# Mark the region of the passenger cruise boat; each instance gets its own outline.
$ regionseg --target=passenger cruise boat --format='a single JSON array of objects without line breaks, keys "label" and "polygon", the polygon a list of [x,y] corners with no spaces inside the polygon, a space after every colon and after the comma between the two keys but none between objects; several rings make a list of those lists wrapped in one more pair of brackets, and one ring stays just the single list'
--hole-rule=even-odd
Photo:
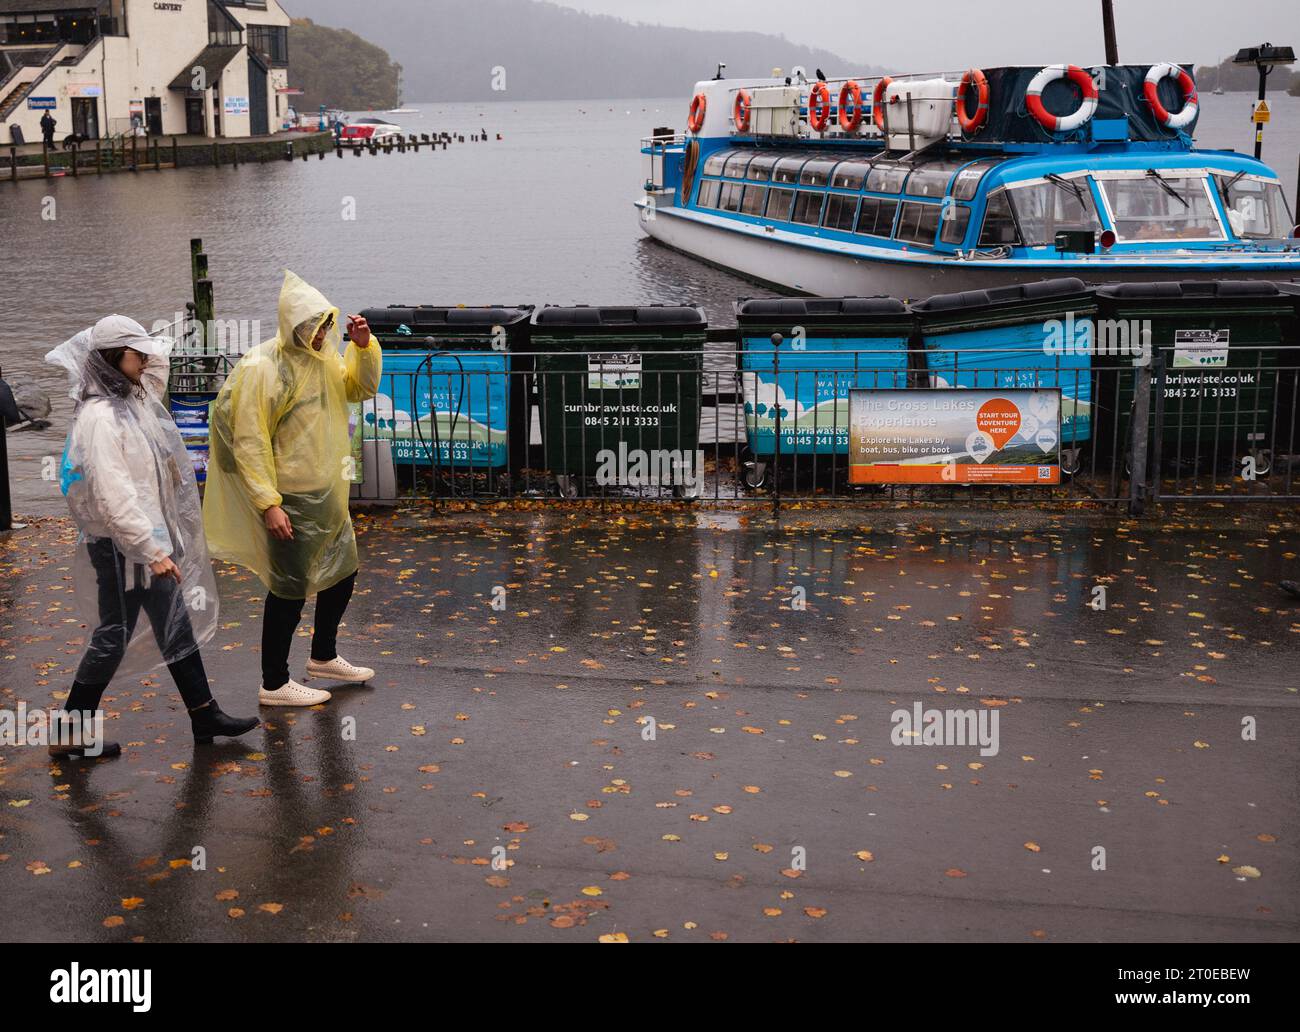
[{"label": "passenger cruise boat", "polygon": [[1300,241],[1278,176],[1264,163],[1233,151],[1196,149],[1192,137],[1199,108],[1195,85],[1186,66],[1010,67],[874,78],[805,80],[798,69],[793,77],[698,82],[684,135],[661,129],[641,144],[648,165],[643,196],[636,202],[643,231],[666,245],[759,281],[810,294],[922,296],[1065,276],[1092,282],[1211,279],[1295,280],[1300,274]]}]

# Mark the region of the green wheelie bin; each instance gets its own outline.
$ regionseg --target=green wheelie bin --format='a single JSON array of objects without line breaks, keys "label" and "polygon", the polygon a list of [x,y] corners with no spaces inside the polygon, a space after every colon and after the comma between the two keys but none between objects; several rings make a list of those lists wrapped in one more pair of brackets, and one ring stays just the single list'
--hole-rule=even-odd
[{"label": "green wheelie bin", "polygon": [[635,307],[547,306],[534,313],[531,341],[534,350],[545,465],[555,476],[561,495],[604,494],[610,489],[671,486],[679,497],[698,496],[702,480],[699,432],[703,373],[702,352],[706,342],[707,320],[700,307],[655,305]]},{"label": "green wheelie bin", "polygon": [[[1099,324],[1111,337],[1150,341],[1152,372],[1148,454],[1187,473],[1209,474],[1250,457],[1254,475],[1263,476],[1271,469],[1275,452],[1289,450],[1292,401],[1281,397],[1279,350],[1295,317],[1292,301],[1277,285],[1266,281],[1203,280],[1110,284],[1098,288]],[[1122,375],[1114,378],[1114,392],[1106,401],[1113,404],[1115,421],[1114,447],[1129,455],[1136,376]],[[1104,359],[1132,366],[1133,356]]]}]

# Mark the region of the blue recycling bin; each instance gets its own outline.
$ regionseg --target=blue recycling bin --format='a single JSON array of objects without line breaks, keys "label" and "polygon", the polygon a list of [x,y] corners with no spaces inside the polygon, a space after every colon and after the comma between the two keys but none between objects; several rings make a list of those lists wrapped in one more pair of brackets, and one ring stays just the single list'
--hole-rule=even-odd
[{"label": "blue recycling bin", "polygon": [[[908,385],[909,351],[915,321],[904,302],[887,297],[741,299],[735,306],[739,340],[738,363],[746,431],[746,453],[742,458],[742,474],[748,486],[759,487],[766,478],[766,467],[778,453],[777,427],[780,422],[779,456],[848,455],[849,435],[849,391],[856,388],[902,388]],[[779,346],[773,343],[773,334],[781,334]]]},{"label": "blue recycling bin", "polygon": [[528,350],[532,306],[446,307],[425,305],[367,309],[362,312],[385,350],[381,387],[372,409],[366,412],[365,437],[392,441],[393,461],[437,467],[448,471],[508,468],[515,475],[527,462],[532,367],[530,357],[514,353]]},{"label": "blue recycling bin", "polygon": [[1068,473],[1078,469],[1078,452],[1092,437],[1093,384],[1091,354],[1097,308],[1094,292],[1077,278],[1060,278],[1024,284],[938,295],[913,303],[930,386],[976,388],[1061,388],[1061,426],[1062,466]]}]

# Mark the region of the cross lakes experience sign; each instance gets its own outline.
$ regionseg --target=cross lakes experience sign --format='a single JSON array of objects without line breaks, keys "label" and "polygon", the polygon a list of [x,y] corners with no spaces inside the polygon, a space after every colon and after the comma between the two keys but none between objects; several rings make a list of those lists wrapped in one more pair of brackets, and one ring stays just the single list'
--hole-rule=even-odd
[{"label": "cross lakes experience sign", "polygon": [[856,389],[849,391],[849,482],[856,484],[1060,484],[1061,389],[947,389]]}]

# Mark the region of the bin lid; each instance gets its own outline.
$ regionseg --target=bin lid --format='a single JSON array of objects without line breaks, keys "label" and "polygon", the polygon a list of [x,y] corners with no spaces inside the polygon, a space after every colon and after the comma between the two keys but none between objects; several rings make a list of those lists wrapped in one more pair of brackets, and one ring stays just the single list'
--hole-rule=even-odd
[{"label": "bin lid", "polygon": [[856,296],[833,298],[772,298],[738,299],[735,308],[738,321],[769,321],[774,317],[806,318],[848,322],[863,318],[873,318],[908,315],[908,308],[900,299],[880,295],[862,297]]},{"label": "bin lid", "polygon": [[651,332],[678,330],[704,331],[707,327],[707,321],[702,308],[695,306],[652,305],[648,306],[548,306],[536,311],[534,325],[557,329],[608,329],[612,331],[641,330]]},{"label": "bin lid", "polygon": [[935,295],[912,304],[912,310],[925,314],[933,314],[992,307],[1007,304],[1046,301],[1056,298],[1062,299],[1087,293],[1089,288],[1079,278],[1063,277],[1042,281],[955,293]]},{"label": "bin lid", "polygon": [[406,326],[413,336],[442,332],[486,332],[495,326],[507,327],[529,321],[534,309],[532,305],[498,305],[477,307],[421,305],[415,306],[391,305],[383,308],[368,308],[361,311],[375,333],[397,333],[400,326]]},{"label": "bin lid", "polygon": [[1282,293],[1277,284],[1262,280],[1206,280],[1202,281],[1163,281],[1107,284],[1098,288],[1098,296],[1114,300],[1152,300],[1167,299],[1172,300],[1218,298],[1276,298]]}]

